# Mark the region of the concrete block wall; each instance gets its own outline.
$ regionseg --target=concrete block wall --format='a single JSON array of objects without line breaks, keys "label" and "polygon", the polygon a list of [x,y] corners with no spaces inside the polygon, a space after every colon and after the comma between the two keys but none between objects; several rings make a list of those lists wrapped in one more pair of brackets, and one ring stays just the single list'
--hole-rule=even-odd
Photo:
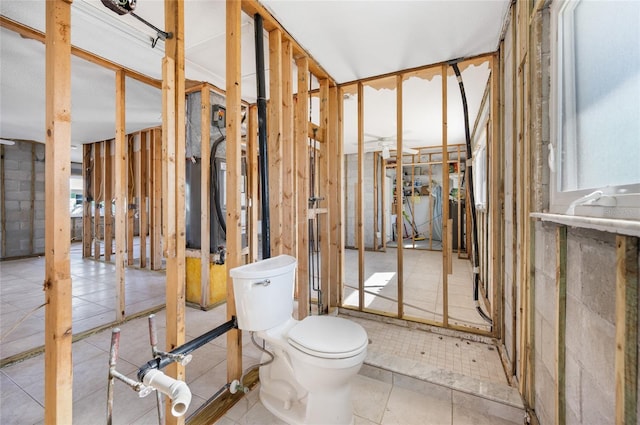
[{"label": "concrete block wall", "polygon": [[[44,144],[17,141],[15,145],[4,145],[4,165],[2,171],[3,175],[4,187],[0,189],[4,191],[4,205],[0,206],[3,215],[4,225],[0,239],[6,248],[1,258],[9,258],[44,253],[45,223],[45,168],[44,163],[45,153]],[[35,150],[35,156],[32,152],[32,146]],[[31,212],[33,205],[33,223]]]}]

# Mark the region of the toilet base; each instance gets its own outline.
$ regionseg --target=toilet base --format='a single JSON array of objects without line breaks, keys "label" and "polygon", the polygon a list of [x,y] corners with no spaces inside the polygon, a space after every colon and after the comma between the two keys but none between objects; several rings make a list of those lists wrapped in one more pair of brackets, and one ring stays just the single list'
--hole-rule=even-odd
[{"label": "toilet base", "polygon": [[340,391],[342,394],[338,395],[335,393],[323,395],[321,394],[309,394],[301,400],[296,400],[286,407],[282,400],[266,391],[261,387],[259,396],[262,403],[272,414],[290,425],[354,425],[354,419],[350,395],[350,387]]}]

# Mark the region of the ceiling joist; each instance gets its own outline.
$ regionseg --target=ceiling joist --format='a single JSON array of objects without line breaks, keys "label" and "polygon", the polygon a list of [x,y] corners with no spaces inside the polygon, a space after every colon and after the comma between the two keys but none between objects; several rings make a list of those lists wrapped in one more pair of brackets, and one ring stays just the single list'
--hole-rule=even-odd
[{"label": "ceiling joist", "polygon": [[[125,76],[157,88],[161,88],[161,81],[150,77],[130,69],[80,48],[71,45],[71,54],[75,56],[108,69],[115,71],[123,71]],[[5,28],[16,33],[25,38],[35,40],[45,44],[45,33],[0,15],[0,27]]]}]

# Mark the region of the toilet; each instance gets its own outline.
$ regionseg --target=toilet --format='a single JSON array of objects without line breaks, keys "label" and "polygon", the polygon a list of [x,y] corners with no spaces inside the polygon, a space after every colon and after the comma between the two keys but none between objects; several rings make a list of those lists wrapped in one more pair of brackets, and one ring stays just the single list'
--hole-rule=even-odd
[{"label": "toilet", "polygon": [[[260,367],[260,400],[269,411],[282,420],[290,424],[352,424],[354,420],[351,399],[351,380],[358,372],[366,356],[368,337],[363,327],[356,323],[345,319],[331,316],[309,316],[300,321],[292,318],[296,259],[286,254],[231,269],[230,274],[233,284],[239,329],[254,332],[266,342],[266,349],[274,355],[274,361]],[[263,363],[271,358],[266,354],[262,358]]]}]

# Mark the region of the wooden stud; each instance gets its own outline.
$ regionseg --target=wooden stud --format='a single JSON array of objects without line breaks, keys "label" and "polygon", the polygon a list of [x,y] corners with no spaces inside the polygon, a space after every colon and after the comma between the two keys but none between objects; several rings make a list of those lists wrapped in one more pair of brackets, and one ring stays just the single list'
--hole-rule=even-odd
[{"label": "wooden stud", "polygon": [[36,172],[35,168],[36,160],[36,147],[35,143],[31,143],[31,171],[30,194],[29,223],[29,253],[34,255],[34,243],[35,221],[35,192]]},{"label": "wooden stud", "polygon": [[139,177],[138,198],[139,232],[140,268],[144,269],[147,265],[147,236],[148,226],[147,203],[147,141],[149,138],[149,131],[141,132],[139,156],[140,157],[138,165],[140,178]]},{"label": "wooden stud", "polygon": [[134,241],[135,219],[135,210],[136,206],[135,195],[136,182],[135,173],[136,164],[135,157],[135,145],[141,134],[137,133],[135,134],[131,134],[126,137],[127,143],[127,151],[126,166],[127,170],[126,174],[127,178],[127,224],[126,238],[127,250],[127,265],[131,267],[134,263]]},{"label": "wooden stud", "polygon": [[500,71],[499,55],[494,54],[490,63],[491,67],[490,94],[491,105],[490,116],[490,127],[486,134],[490,136],[487,159],[488,163],[487,168],[489,172],[489,203],[490,225],[489,233],[491,237],[491,265],[489,271],[490,281],[492,285],[492,321],[494,336],[499,338],[502,333],[503,321],[503,305],[502,301],[504,289],[504,262],[502,256],[504,244],[504,237],[502,231],[502,225],[504,221],[503,212],[504,187],[502,181],[502,151],[501,147],[500,86]]},{"label": "wooden stud", "polygon": [[396,139],[396,199],[397,248],[397,284],[398,308],[397,312],[398,318],[404,317],[404,260],[403,251],[404,247],[403,238],[403,190],[404,186],[403,159],[403,75],[396,75],[396,128],[397,132]]},{"label": "wooden stud", "polygon": [[71,25],[71,4],[63,0],[46,1],[46,99],[46,114],[45,211],[45,276],[44,287],[46,304],[45,313],[44,421],[48,424],[72,424],[72,400],[73,374],[72,351],[72,290],[70,268],[70,219],[68,203],[69,195],[71,128]]},{"label": "wooden stud", "polygon": [[210,228],[211,224],[210,219],[210,168],[210,153],[211,147],[210,134],[211,112],[210,91],[208,87],[204,86],[200,90],[201,98],[201,120],[200,124],[201,138],[201,173],[200,177],[201,181],[200,205],[201,211],[200,220],[201,218],[200,228],[201,232],[200,241],[201,283],[200,281],[201,293],[200,306],[205,308],[208,304],[210,281]]},{"label": "wooden stud", "polygon": [[[0,246],[0,257],[3,258],[6,256],[6,245],[7,241],[6,234],[6,212],[5,195],[6,191],[5,178],[5,149],[4,145],[0,145],[0,239],[1,237]],[[84,219],[86,210],[83,210],[83,225],[84,223]],[[85,163],[83,159],[83,177],[84,175],[84,165]],[[84,256],[84,244],[83,246],[83,258]],[[83,238],[83,245],[84,243],[84,236]]]},{"label": "wooden stud", "polygon": [[162,242],[162,190],[163,186],[162,159],[162,134],[161,129],[152,129],[151,152],[151,175],[152,177],[150,198],[151,206],[151,233],[150,238],[151,250],[150,254],[151,258],[151,270],[158,270],[162,268],[162,250],[161,246]]},{"label": "wooden stud", "polygon": [[338,233],[338,228],[340,220],[339,213],[339,198],[341,195],[341,183],[338,179],[338,171],[339,165],[343,158],[339,153],[337,132],[338,118],[338,91],[337,87],[329,87],[329,130],[327,134],[328,170],[328,178],[326,191],[326,195],[328,199],[328,219],[329,247],[327,253],[330,257],[328,300],[327,308],[338,307],[339,300],[338,293],[341,282],[339,279],[339,252],[340,248],[337,243]]},{"label": "wooden stud", "polygon": [[335,242],[337,258],[336,264],[338,277],[337,282],[336,305],[342,305],[343,299],[344,265],[344,259],[345,255],[344,248],[345,234],[344,217],[345,213],[344,190],[343,182],[345,174],[344,153],[344,134],[343,130],[344,122],[344,90],[339,88],[337,94],[337,124],[336,128],[337,136],[337,147],[336,154],[338,163],[336,177],[337,187],[335,192],[337,206],[335,211],[338,215],[336,225],[336,237]]},{"label": "wooden stud", "polygon": [[100,260],[101,254],[100,238],[101,220],[101,210],[100,203],[102,199],[103,190],[102,167],[102,142],[98,142],[94,143],[93,156],[93,161],[92,186],[94,193],[94,202],[93,241],[93,255],[95,260]]},{"label": "wooden stud", "polygon": [[270,99],[268,110],[268,162],[269,184],[269,200],[271,255],[276,256],[282,253],[282,236],[283,225],[282,218],[283,172],[283,154],[282,141],[283,119],[283,96],[282,73],[282,32],[278,29],[274,29],[269,34],[269,95]]},{"label": "wooden stud", "polygon": [[448,94],[447,86],[448,82],[448,65],[443,64],[441,69],[442,83],[442,178],[443,204],[442,208],[443,224],[442,235],[448,237],[443,237],[442,243],[443,261],[442,281],[443,285],[442,289],[443,293],[443,326],[448,328],[448,281],[449,267],[450,247],[448,235],[449,235],[449,200],[448,202],[449,187],[448,146],[447,148],[448,138],[448,118],[447,114]]},{"label": "wooden stud", "polygon": [[127,151],[125,117],[125,73],[119,70],[116,74],[116,94],[115,145],[114,159],[115,183],[115,239],[116,247],[115,251],[116,281],[116,304],[115,308],[116,312],[116,321],[119,322],[123,321],[125,316],[125,264],[127,197],[126,159]]},{"label": "wooden stud", "polygon": [[[88,199],[93,197],[92,191],[87,190],[87,182],[91,181],[92,176],[91,175],[93,167],[92,162],[92,150],[94,146],[93,144],[83,144],[83,168],[82,173],[84,185],[83,202],[83,258],[91,257],[91,203]],[[3,213],[3,220],[6,215]]]},{"label": "wooden stud", "polygon": [[557,305],[556,314],[556,375],[555,424],[565,424],[566,419],[565,378],[565,370],[566,348],[565,342],[566,330],[566,311],[567,243],[567,229],[564,225],[556,229],[556,301]]},{"label": "wooden stud", "polygon": [[[159,88],[162,83],[158,80],[150,77],[111,61],[75,46],[71,46],[71,54],[77,57],[105,68],[115,71],[121,70],[125,72],[126,76],[146,84]],[[22,37],[35,40],[45,43],[45,34],[37,30],[3,16],[0,16],[0,27],[6,28],[21,35]]]},{"label": "wooden stud", "polygon": [[296,60],[298,72],[298,89],[295,112],[295,168],[297,199],[297,253],[298,267],[297,276],[298,310],[298,320],[302,319],[308,315],[309,303],[308,257],[309,249],[308,224],[309,176],[309,143],[307,135],[309,104],[308,82],[309,74],[309,61],[306,56]]},{"label": "wooden stud", "polygon": [[640,283],[638,266],[639,248],[639,239],[633,237],[618,235],[616,239],[616,344],[615,371],[616,401],[615,405],[616,415],[616,424],[632,425],[637,424],[638,376],[638,284]]},{"label": "wooden stud", "polygon": [[[142,156],[141,155],[144,136],[145,138],[144,132],[139,132],[134,139],[133,148],[133,154],[131,158],[133,161],[133,186],[131,196],[135,209],[132,210],[133,215],[132,216],[134,224],[132,227],[135,229],[135,221],[138,225],[138,234],[140,266],[141,266],[143,253],[141,244],[142,242],[141,209],[141,204],[142,192],[141,188],[142,184],[141,177],[142,179],[141,172]],[[133,261],[133,250],[128,257]]]},{"label": "wooden stud", "polygon": [[295,204],[295,192],[294,164],[295,160],[293,86],[293,69],[292,44],[290,40],[283,40],[282,45],[282,56],[281,63],[282,73],[281,77],[282,83],[282,153],[282,252],[296,257],[296,242],[297,230],[295,218],[296,211]]},{"label": "wooden stud", "polygon": [[[331,241],[330,218],[329,214],[316,215],[316,220],[320,220],[320,234],[315,236],[320,239],[320,261],[321,259],[320,273],[322,296],[322,303],[324,310],[324,314],[328,312],[329,303],[331,270],[333,266],[330,253]],[[320,206],[328,209],[330,205],[330,163],[331,162],[328,142],[319,145],[319,152],[320,152],[318,164],[319,172],[316,179],[319,184],[319,188],[318,195],[321,199]],[[325,136],[330,134],[332,130],[329,119],[332,112],[330,108],[329,79],[320,79],[320,125],[324,132]]]},{"label": "wooden stud", "polygon": [[378,251],[379,247],[379,243],[377,234],[379,230],[378,223],[380,218],[379,197],[379,192],[380,188],[378,184],[378,180],[381,174],[379,169],[381,161],[381,157],[378,152],[373,152],[373,189],[372,193],[373,197],[373,226],[372,230],[373,234],[373,251]]},{"label": "wooden stud", "polygon": [[365,154],[364,147],[364,88],[362,83],[358,83],[358,102],[357,106],[358,116],[358,158],[357,165],[358,169],[356,195],[357,193],[356,212],[356,245],[358,249],[358,308],[361,312],[364,308],[365,290],[364,286],[365,276],[365,255],[364,232],[364,158]]},{"label": "wooden stud", "polygon": [[113,215],[112,211],[113,189],[113,169],[112,140],[107,140],[104,145],[104,164],[103,168],[104,172],[104,237],[104,262],[110,262],[113,249]]},{"label": "wooden stud", "polygon": [[248,191],[248,198],[250,199],[249,208],[248,230],[249,240],[249,262],[252,263],[258,261],[258,251],[259,247],[258,234],[258,221],[259,199],[258,176],[258,113],[256,105],[250,105],[249,110],[247,144]]},{"label": "wooden stud", "polygon": [[[227,162],[227,210],[226,214],[227,224],[227,318],[231,319],[236,313],[233,283],[228,271],[242,264],[241,249],[241,234],[240,221],[241,203],[238,189],[240,185],[241,171],[241,121],[242,117],[241,90],[241,48],[242,30],[241,19],[242,11],[240,2],[232,0],[227,0],[226,5],[226,88],[227,96],[226,100],[227,114],[226,130],[227,142],[226,156]],[[240,377],[242,373],[242,339],[240,330],[232,330],[227,333],[227,378],[229,382]]]}]

